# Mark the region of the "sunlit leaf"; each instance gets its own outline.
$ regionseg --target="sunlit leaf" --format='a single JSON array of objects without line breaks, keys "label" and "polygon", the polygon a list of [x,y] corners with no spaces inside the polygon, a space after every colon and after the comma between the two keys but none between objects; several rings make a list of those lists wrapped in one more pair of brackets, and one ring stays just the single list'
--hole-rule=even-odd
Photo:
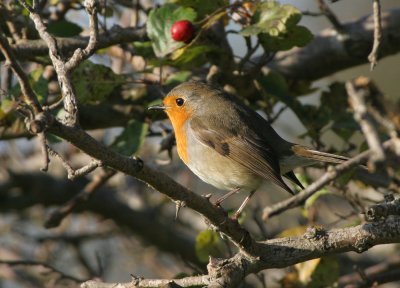
[{"label": "sunlit leaf", "polygon": [[0,101],[0,121],[4,119],[5,118],[16,109],[17,105],[17,104],[14,100],[6,98],[5,98]]},{"label": "sunlit leaf", "polygon": [[323,257],[316,267],[311,275],[311,279],[307,286],[307,287],[311,288],[326,287],[331,287],[337,280],[339,276],[339,266],[338,262],[335,257],[331,257],[327,256],[328,257]]},{"label": "sunlit leaf", "polygon": [[312,34],[307,28],[297,25],[301,18],[302,14],[298,9],[291,5],[281,5],[276,1],[264,1],[259,4],[253,17],[253,24],[244,28],[240,33],[244,36],[249,36],[258,35],[259,39],[265,50],[270,51],[281,51],[290,49],[295,46],[301,47],[306,45],[312,38]]},{"label": "sunlit leaf", "polygon": [[318,258],[296,264],[295,267],[298,273],[298,280],[301,284],[305,285],[310,282],[312,275],[317,267],[321,261],[321,258]]},{"label": "sunlit leaf", "polygon": [[206,230],[199,233],[196,238],[196,242],[195,246],[196,254],[198,258],[201,262],[207,263],[209,259],[210,256],[217,257],[221,257],[222,255],[222,242],[217,232],[209,230]]},{"label": "sunlit leaf", "polygon": [[89,61],[85,61],[75,70],[72,76],[72,79],[76,92],[78,98],[81,103],[94,103],[103,100],[111,94],[114,89],[120,86],[125,82],[125,77],[122,75],[118,75],[113,72],[110,68],[103,65],[93,63]]},{"label": "sunlit leaf", "polygon": [[307,226],[295,226],[297,227],[293,227],[286,229],[278,234],[279,237],[286,237],[299,236],[305,233],[307,229]]}]

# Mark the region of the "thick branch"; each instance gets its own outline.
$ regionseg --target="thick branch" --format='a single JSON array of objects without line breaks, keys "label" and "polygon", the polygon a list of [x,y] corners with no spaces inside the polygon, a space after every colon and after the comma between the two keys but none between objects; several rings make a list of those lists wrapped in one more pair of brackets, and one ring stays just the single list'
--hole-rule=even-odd
[{"label": "thick branch", "polygon": [[[119,26],[113,26],[109,31],[98,34],[96,49],[100,49],[119,44],[137,41],[143,41],[146,36],[146,32],[145,28],[123,28]],[[48,55],[48,48],[46,44],[43,40],[23,40],[11,46],[18,58],[29,59],[35,56],[44,56]],[[74,51],[78,48],[82,49],[86,47],[89,41],[89,37],[75,37],[73,38],[56,38],[58,48],[62,55],[67,55]]]},{"label": "thick branch", "polygon": [[[277,53],[276,57],[268,66],[282,73],[283,75],[293,79],[314,80],[319,79],[339,71],[345,69],[358,65],[368,63],[368,56],[372,48],[373,43],[374,23],[374,17],[371,15],[354,22],[344,24],[343,27],[345,34],[339,34],[335,29],[331,28],[323,30],[320,34],[315,36],[311,43],[303,48],[296,48],[289,51]],[[396,53],[400,51],[400,9],[393,9],[382,14],[382,36],[379,51],[380,57],[388,56]]]},{"label": "thick branch", "polygon": [[[208,265],[208,279],[203,276],[183,278],[176,282],[169,279],[169,283],[174,283],[186,287],[196,285],[201,281],[209,281],[206,287],[236,287],[249,273],[256,273],[264,269],[288,267],[294,264],[332,254],[353,251],[360,253],[365,251],[376,245],[383,244],[400,242],[400,217],[396,217],[382,222],[364,224],[353,227],[328,231],[320,229],[310,229],[303,236],[295,237],[280,238],[256,243],[255,248],[260,258],[248,258],[240,253],[229,259],[224,260],[220,259],[211,259]],[[127,288],[140,287],[150,287],[147,283],[152,283],[154,287],[161,287],[167,280],[155,280],[159,282],[149,282],[153,280],[139,280],[135,279],[129,283],[100,283],[91,281],[83,283],[80,287],[89,288],[98,288],[121,287]]]}]

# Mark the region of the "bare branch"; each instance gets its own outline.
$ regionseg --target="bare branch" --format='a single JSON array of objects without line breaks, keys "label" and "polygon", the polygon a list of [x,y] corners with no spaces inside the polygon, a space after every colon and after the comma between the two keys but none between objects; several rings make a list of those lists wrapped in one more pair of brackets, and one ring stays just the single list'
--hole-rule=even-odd
[{"label": "bare branch", "polygon": [[[121,287],[127,288],[140,287],[159,287],[172,282],[183,287],[193,286],[200,282],[205,281],[201,285],[207,285],[207,287],[237,287],[249,273],[256,273],[264,269],[286,267],[301,262],[321,257],[327,254],[332,254],[353,251],[360,253],[365,251],[378,244],[391,243],[395,243],[400,242],[400,217],[396,217],[382,222],[364,224],[352,227],[327,231],[322,229],[311,229],[302,236],[296,237],[279,238],[255,243],[255,248],[259,256],[257,259],[249,258],[243,254],[239,253],[228,259],[217,259],[211,258],[207,267],[208,271],[208,275],[194,277],[189,277],[177,280],[147,280],[134,278],[132,282],[126,283],[102,283],[90,281],[82,284],[81,287],[90,288],[98,288]],[[312,233],[309,231],[315,231],[318,233]]]},{"label": "bare branch", "polygon": [[150,287],[168,287],[168,285],[177,285],[172,287],[185,287],[200,286],[204,286],[209,284],[209,276],[190,276],[192,277],[187,277],[180,279],[146,279],[134,277],[133,278],[132,282],[128,283],[104,283],[96,281],[89,281],[82,283],[81,288],[111,288],[116,287],[127,288]]},{"label": "bare branch", "polygon": [[377,64],[379,53],[379,48],[381,40],[382,32],[381,13],[381,9],[380,0],[373,0],[373,6],[374,28],[374,38],[373,47],[371,52],[368,57],[368,59],[371,64],[371,72]]},{"label": "bare branch", "polygon": [[92,161],[88,164],[78,169],[73,171],[73,174],[68,175],[68,177],[70,180],[74,180],[75,178],[84,176],[90,173],[99,167],[103,166],[101,161],[92,159]]},{"label": "bare branch", "polygon": [[[100,33],[98,36],[98,42],[95,49],[100,49],[123,43],[127,43],[137,41],[145,41],[146,31],[143,27],[139,28],[123,28],[119,26],[114,26],[106,32]],[[47,43],[42,40],[24,40],[12,45],[12,47],[16,55],[20,58],[25,59],[29,59],[35,56],[44,56],[49,53]],[[84,49],[89,41],[90,37],[82,37],[69,38],[55,38],[58,46],[58,48],[63,55],[67,55],[79,48]]]},{"label": "bare branch", "polygon": [[80,62],[88,58],[95,52],[96,48],[99,30],[98,29],[97,5],[97,0],[85,0],[84,5],[89,16],[89,25],[90,35],[88,44],[84,50],[76,49],[73,55],[65,64],[66,70],[71,70],[78,66]]},{"label": "bare branch", "polygon": [[341,33],[345,31],[344,30],[343,26],[340,22],[336,16],[325,2],[324,0],[317,0],[317,1],[319,8],[323,15],[325,15],[337,31]]},{"label": "bare branch", "polygon": [[365,215],[367,221],[376,221],[383,218],[386,218],[390,215],[400,215],[400,199],[396,199],[394,200],[389,202],[377,204],[371,206],[366,210]]},{"label": "bare branch", "polygon": [[[267,66],[279,72],[284,76],[292,79],[305,80],[316,80],[332,74],[341,70],[349,68],[358,65],[368,63],[368,55],[373,44],[373,26],[374,20],[372,15],[361,18],[357,21],[343,24],[346,34],[341,35],[333,28],[329,28],[322,31],[317,35],[313,39],[309,44],[302,48],[295,48],[290,50],[277,53],[275,57]],[[400,52],[400,33],[398,33],[400,26],[400,9],[394,9],[382,13],[381,21],[382,25],[382,34],[387,36],[381,39],[379,54],[382,58]],[[257,58],[251,61],[258,62]]]},{"label": "bare branch", "polygon": [[76,170],[73,169],[70,165],[61,155],[51,148],[51,147],[47,146],[48,153],[53,157],[57,158],[61,163],[63,166],[67,171],[68,179],[72,180],[78,177],[81,177],[86,175],[90,173],[100,166],[102,166],[102,162],[97,160],[93,160],[87,165]]}]

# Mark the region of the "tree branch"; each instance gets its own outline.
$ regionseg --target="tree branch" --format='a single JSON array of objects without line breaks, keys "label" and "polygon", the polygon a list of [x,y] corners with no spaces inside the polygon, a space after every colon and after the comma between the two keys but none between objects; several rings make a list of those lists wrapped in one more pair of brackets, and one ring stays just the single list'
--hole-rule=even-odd
[{"label": "tree branch", "polygon": [[[114,45],[138,41],[142,41],[146,39],[146,32],[145,28],[125,28],[115,25],[109,31],[98,34],[96,49],[103,49]],[[12,46],[12,48],[19,59],[30,59],[36,56],[44,56],[48,55],[48,48],[44,40],[22,40]],[[79,48],[84,49],[89,41],[89,37],[76,37],[72,38],[55,38],[61,54],[67,55]]]},{"label": "tree branch", "polygon": [[[173,283],[185,287],[195,286],[204,281],[201,285],[207,285],[207,287],[236,287],[249,273],[256,273],[265,269],[287,267],[305,261],[332,254],[354,251],[360,253],[365,251],[376,245],[383,244],[400,242],[400,217],[394,217],[381,222],[367,223],[353,227],[326,231],[321,229],[315,230],[319,233],[314,234],[309,231],[302,236],[294,237],[281,238],[255,243],[255,249],[259,255],[258,259],[250,258],[240,253],[229,259],[210,259],[208,266],[208,279],[205,275],[194,277],[189,277],[177,280],[139,280],[135,279],[131,282],[127,283],[102,283],[91,281],[86,282],[81,285],[82,288],[102,288],[119,287],[123,288],[144,287],[161,287],[167,283]],[[149,286],[150,282],[153,286]]]},{"label": "tree branch", "polygon": [[[362,18],[355,22],[343,24],[344,34],[338,34],[335,29],[329,28],[322,31],[306,46],[302,48],[295,48],[288,51],[277,53],[273,61],[268,64],[269,67],[280,72],[285,76],[289,78],[301,80],[316,80],[348,68],[362,64],[368,63],[368,56],[373,45],[374,17],[371,15]],[[381,57],[389,56],[400,51],[400,9],[393,9],[382,14],[382,36],[379,51]]]},{"label": "tree branch", "polygon": [[381,18],[381,5],[379,0],[374,0],[373,2],[373,6],[374,28],[374,38],[372,50],[370,54],[368,55],[368,59],[371,64],[371,72],[377,64],[379,53],[379,48],[381,40],[382,34],[381,29],[382,31]]}]

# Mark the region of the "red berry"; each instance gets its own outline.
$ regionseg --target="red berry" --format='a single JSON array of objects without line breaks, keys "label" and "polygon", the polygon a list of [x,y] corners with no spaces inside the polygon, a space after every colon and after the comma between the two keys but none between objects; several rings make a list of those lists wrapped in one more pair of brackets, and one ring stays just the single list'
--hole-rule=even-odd
[{"label": "red berry", "polygon": [[195,30],[194,26],[190,21],[186,20],[181,20],[174,23],[171,28],[171,34],[172,38],[176,41],[183,42],[187,43],[188,42],[193,38]]}]

